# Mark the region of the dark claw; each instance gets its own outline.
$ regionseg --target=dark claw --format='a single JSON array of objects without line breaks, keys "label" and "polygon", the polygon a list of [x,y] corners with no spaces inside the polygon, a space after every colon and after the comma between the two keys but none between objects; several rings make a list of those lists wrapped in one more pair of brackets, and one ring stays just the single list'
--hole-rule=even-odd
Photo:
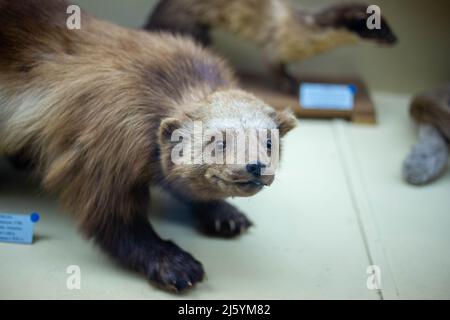
[{"label": "dark claw", "polygon": [[202,281],[204,277],[203,265],[188,253],[182,250],[173,243],[168,241],[164,245],[160,247],[154,261],[150,265],[148,273],[149,279],[159,286],[173,292],[179,293],[192,287],[197,283]]}]

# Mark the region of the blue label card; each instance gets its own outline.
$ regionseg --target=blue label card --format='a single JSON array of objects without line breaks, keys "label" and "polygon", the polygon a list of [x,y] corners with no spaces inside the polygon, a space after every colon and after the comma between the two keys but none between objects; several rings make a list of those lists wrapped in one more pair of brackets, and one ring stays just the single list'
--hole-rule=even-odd
[{"label": "blue label card", "polygon": [[333,84],[311,83],[302,83],[300,87],[300,105],[305,109],[341,110],[353,110],[356,91],[356,86],[345,84]]},{"label": "blue label card", "polygon": [[25,244],[32,244],[33,240],[34,225],[39,219],[39,214],[35,213],[30,215],[8,214],[4,213],[0,213],[0,242],[18,243]]}]

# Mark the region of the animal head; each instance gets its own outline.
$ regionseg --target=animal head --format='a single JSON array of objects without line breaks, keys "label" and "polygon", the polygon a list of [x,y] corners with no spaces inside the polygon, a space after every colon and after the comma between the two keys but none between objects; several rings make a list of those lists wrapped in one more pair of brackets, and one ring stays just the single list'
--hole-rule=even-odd
[{"label": "animal head", "polygon": [[239,196],[244,197],[253,195],[272,184],[279,158],[280,144],[280,138],[296,126],[296,120],[292,113],[287,111],[277,112],[263,102],[252,95],[238,90],[227,90],[214,93],[207,98],[197,102],[190,113],[163,120],[159,130],[159,140],[163,170],[166,181],[173,187],[189,194],[194,198],[208,200]]},{"label": "animal head", "polygon": [[393,45],[397,43],[397,38],[384,16],[380,15],[380,29],[369,29],[367,25],[368,20],[372,14],[367,12],[369,5],[358,3],[347,3],[342,3],[334,4],[316,13],[315,20],[318,25],[322,27],[330,27],[336,29],[340,29],[351,32],[363,40],[372,41],[382,45]]}]

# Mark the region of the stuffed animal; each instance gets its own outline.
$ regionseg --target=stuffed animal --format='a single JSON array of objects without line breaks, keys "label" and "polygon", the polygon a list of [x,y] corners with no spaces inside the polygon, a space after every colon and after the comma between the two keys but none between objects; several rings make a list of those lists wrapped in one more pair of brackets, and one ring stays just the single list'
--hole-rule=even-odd
[{"label": "stuffed animal", "polygon": [[450,83],[446,86],[415,97],[411,104],[410,112],[412,117],[419,125],[419,134],[418,141],[409,154],[403,164],[403,175],[406,181],[414,185],[425,185],[437,179],[444,173],[448,163],[450,134]]},{"label": "stuffed animal", "polygon": [[370,29],[366,25],[370,16],[367,12],[369,4],[348,2],[330,4],[324,7],[313,10],[309,10],[295,5],[288,0],[160,0],[144,29],[166,31],[191,36],[206,46],[211,42],[210,29],[217,28],[227,31],[257,46],[263,53],[268,68],[276,81],[277,86],[284,91],[297,94],[299,81],[287,72],[286,64],[300,62],[306,59],[342,46],[356,44],[364,41],[391,46],[396,43],[397,38],[384,16],[380,16],[380,28]]},{"label": "stuffed animal", "polygon": [[[119,264],[139,272],[159,287],[180,293],[204,279],[204,268],[200,262],[173,242],[160,238],[146,217],[150,212],[150,186],[160,187],[190,207],[201,231],[220,237],[237,237],[253,224],[244,214],[225,200],[231,197],[250,197],[274,182],[274,175],[268,168],[275,162],[263,155],[278,152],[279,142],[259,134],[252,142],[258,152],[256,161],[247,156],[234,160],[226,155],[233,153],[249,155],[251,133],[278,129],[280,139],[297,124],[291,112],[275,110],[254,96],[239,89],[231,71],[221,59],[187,39],[126,29],[94,17],[83,11],[83,28],[75,31],[67,29],[66,11],[70,3],[65,0],[0,0],[0,155],[12,158],[20,167],[31,168],[45,190],[57,194],[65,211],[72,214],[82,232]],[[183,158],[181,162],[175,152],[194,155],[196,159]],[[173,138],[193,142],[181,146]],[[238,148],[238,139],[245,141]]]}]

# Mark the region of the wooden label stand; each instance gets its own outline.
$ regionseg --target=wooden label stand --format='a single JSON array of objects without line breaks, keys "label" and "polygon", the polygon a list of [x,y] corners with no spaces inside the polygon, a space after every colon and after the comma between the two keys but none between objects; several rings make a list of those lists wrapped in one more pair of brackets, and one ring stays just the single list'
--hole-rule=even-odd
[{"label": "wooden label stand", "polygon": [[299,79],[300,83],[306,83],[349,84],[356,86],[357,90],[355,97],[354,107],[352,110],[314,109],[306,109],[301,106],[299,97],[281,92],[276,89],[270,79],[267,79],[262,76],[251,75],[247,74],[243,74],[239,76],[243,88],[259,97],[273,107],[279,109],[290,107],[299,118],[340,118],[349,120],[355,123],[372,124],[376,124],[376,112],[366,86],[363,81],[355,78],[337,78],[303,77]]}]

